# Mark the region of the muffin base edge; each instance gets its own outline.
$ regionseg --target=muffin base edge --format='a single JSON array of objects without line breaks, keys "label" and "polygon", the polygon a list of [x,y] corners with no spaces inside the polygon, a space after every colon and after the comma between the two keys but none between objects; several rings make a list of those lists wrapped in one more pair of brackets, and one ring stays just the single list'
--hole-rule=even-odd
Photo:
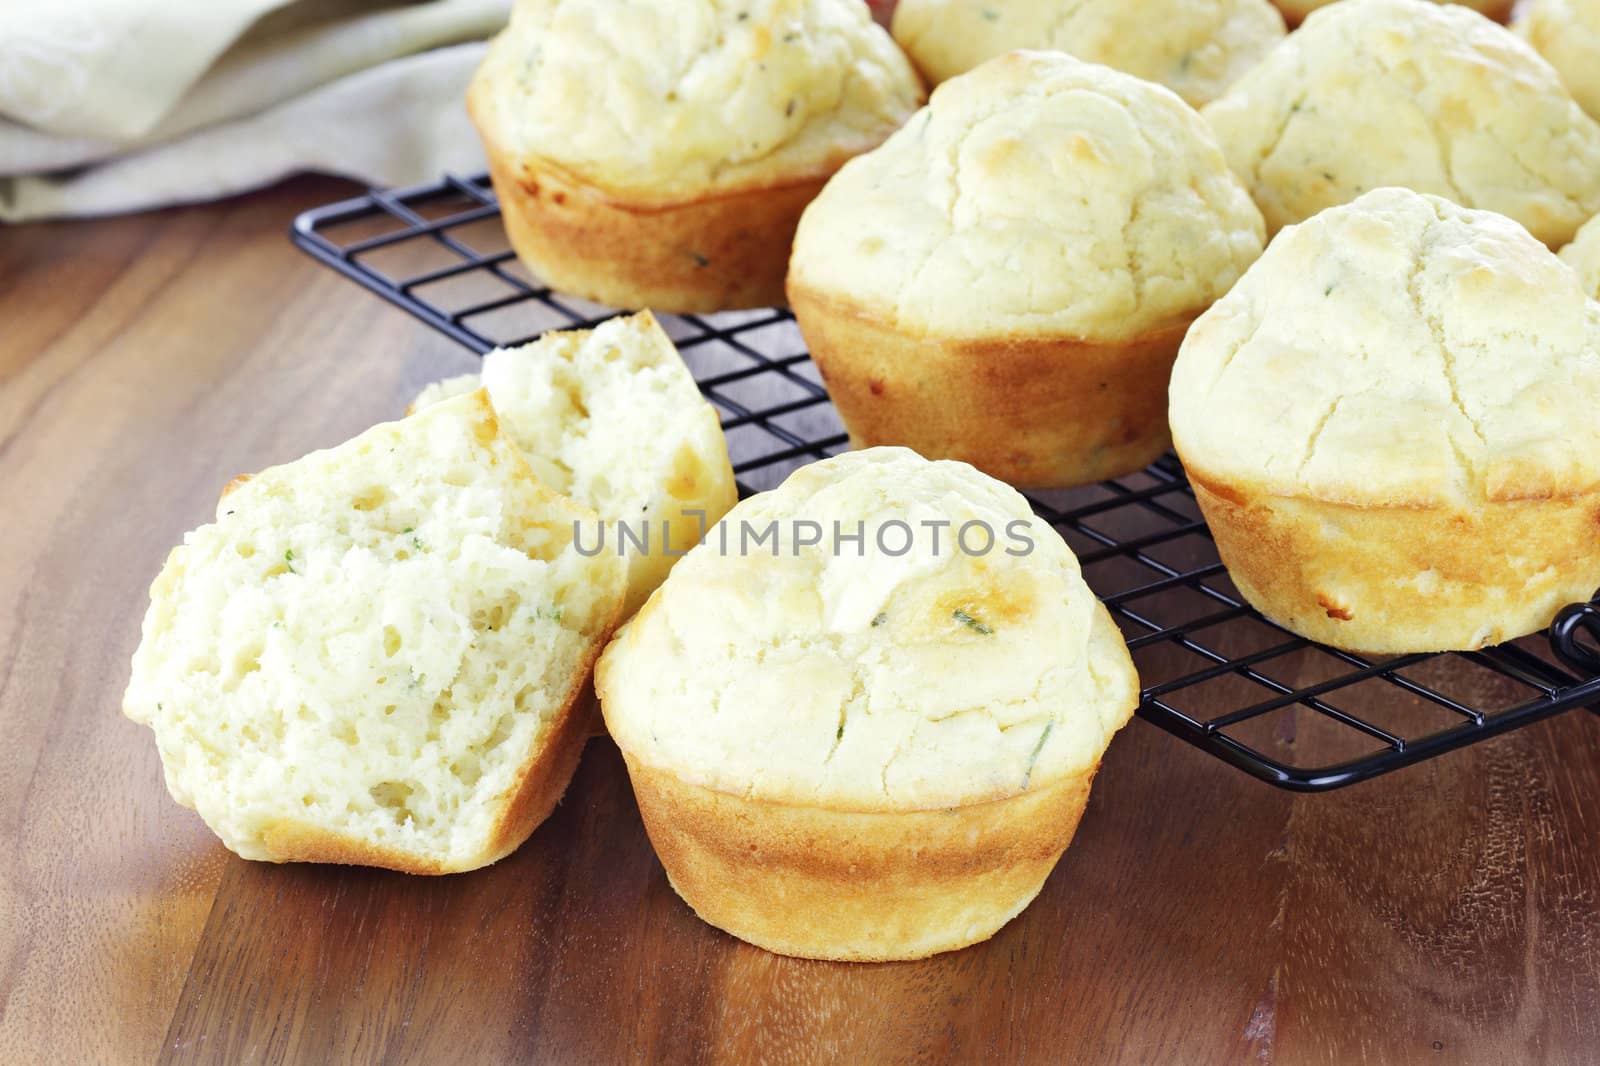
[{"label": "muffin base edge", "polygon": [[1588,600],[1600,583],[1600,489],[1568,497],[1484,502],[1477,514],[1446,507],[1365,507],[1302,496],[1278,495],[1186,465],[1195,495],[1227,571],[1246,600],[1270,620],[1310,640],[1351,651],[1385,655],[1475,649],[1538,632],[1568,603]]},{"label": "muffin base edge", "polygon": [[1166,392],[1172,364],[1189,324],[1187,320],[1123,342],[1102,343],[1061,336],[969,338],[915,337],[896,329],[869,310],[791,279],[787,292],[804,338],[855,448],[892,444],[907,446],[930,459],[960,459],[1001,480],[1021,488],[1067,488],[1136,472],[1169,448]]},{"label": "muffin base edge", "polygon": [[918,959],[985,941],[1017,915],[1035,898],[1073,837],[1086,805],[1096,767],[1005,799],[945,809],[862,812],[763,801],[709,789],[640,762],[623,752],[645,827],[674,890],[702,920],[742,940],[778,954],[831,961],[898,961]]}]

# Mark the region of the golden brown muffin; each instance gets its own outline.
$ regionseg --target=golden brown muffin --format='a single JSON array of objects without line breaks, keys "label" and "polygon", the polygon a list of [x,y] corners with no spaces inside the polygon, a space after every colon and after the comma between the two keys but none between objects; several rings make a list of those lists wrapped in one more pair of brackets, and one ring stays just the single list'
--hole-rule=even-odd
[{"label": "golden brown muffin", "polygon": [[1600,583],[1600,305],[1586,298],[1574,273],[1514,221],[1407,190],[1380,189],[1283,231],[1234,289],[1193,325],[1175,365],[1171,388],[1172,434],[1229,573],[1244,596],[1267,617],[1303,636],[1341,648],[1381,654],[1473,649],[1538,631],[1568,602],[1587,600]]},{"label": "golden brown muffin", "polygon": [[[1083,582],[1071,551],[1016,492],[961,463],[927,461],[904,449],[878,447],[803,467],[778,488],[738,504],[708,541],[685,558],[603,655],[595,680],[607,724],[624,755],[647,830],[674,887],[703,919],[747,941],[784,954],[839,960],[911,959],[976,943],[991,935],[1032,901],[1073,835],[1102,754],[1137,702],[1138,680],[1120,633]],[[770,530],[771,546],[751,549],[746,530]],[[861,533],[860,549],[835,538]]]},{"label": "golden brown muffin", "polygon": [[894,12],[893,30],[895,38],[932,85],[964,73],[984,61],[1016,49],[1057,50],[1164,85],[1197,107],[1213,99],[1285,36],[1284,19],[1267,0],[1090,0],[1069,5],[1056,0],[900,0]]},{"label": "golden brown muffin", "polygon": [[1164,384],[1187,323],[1230,286],[1263,247],[1263,222],[1198,115],[1167,89],[1057,53],[1018,52],[993,60],[940,86],[928,107],[880,148],[848,163],[804,214],[797,236],[787,289],[801,329],[855,445],[901,444],[930,457],[960,459],[1017,486],[1067,486],[1138,470],[1167,448]]},{"label": "golden brown muffin", "polygon": [[694,313],[781,303],[785,263],[799,213],[843,161],[877,145],[915,109],[923,95],[909,63],[858,0],[703,0],[675,5],[648,0],[518,0],[509,28],[495,39],[469,90],[469,110],[483,138],[511,244],[535,276],[559,290],[618,307]]},{"label": "golden brown muffin", "polygon": [[1511,31],[1462,6],[1414,0],[1342,0],[1317,12],[1220,97],[1202,109],[1233,169],[1244,180],[1272,232],[1375,188],[1398,185],[1511,217],[1553,248],[1568,242],[1579,225],[1600,209],[1600,126],[1579,108],[1550,65]]}]

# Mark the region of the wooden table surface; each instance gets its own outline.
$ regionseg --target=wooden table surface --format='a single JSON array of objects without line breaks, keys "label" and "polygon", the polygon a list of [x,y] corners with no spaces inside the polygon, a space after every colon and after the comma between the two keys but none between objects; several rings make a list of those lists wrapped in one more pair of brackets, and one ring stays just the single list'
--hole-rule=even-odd
[{"label": "wooden table surface", "polygon": [[615,747],[594,740],[562,805],[521,850],[492,869],[435,880],[353,868],[266,865],[237,860],[165,792],[152,736],[118,713],[150,579],[181,532],[207,519],[226,479],[339,441],[395,413],[424,381],[472,365],[463,351],[295,252],[284,233],[293,213],[349,191],[333,181],[304,180],[228,203],[113,220],[0,228],[0,848],[0,1063],[172,1061],[700,1061],[1525,1062],[1600,1062],[1600,719],[1579,711],[1341,793],[1296,797],[1262,785],[1137,720],[1111,746],[1078,837],[1032,908],[986,944],[923,962],[859,967],[770,956],[703,925],[672,893],[647,843]]}]

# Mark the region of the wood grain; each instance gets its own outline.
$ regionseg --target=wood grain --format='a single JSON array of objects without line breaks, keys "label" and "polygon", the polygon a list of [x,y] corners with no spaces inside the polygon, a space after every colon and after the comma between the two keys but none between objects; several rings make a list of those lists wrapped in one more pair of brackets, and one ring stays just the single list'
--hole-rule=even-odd
[{"label": "wood grain", "polygon": [[[490,870],[435,880],[357,869],[255,865],[234,858],[166,795],[151,737],[117,712],[150,578],[182,531],[204,520],[226,479],[340,440],[400,410],[423,381],[471,366],[464,353],[294,252],[283,233],[294,212],[347,190],[309,179],[225,204],[105,221],[0,230],[0,499],[6,517],[0,600],[0,1062],[422,1061],[675,1062],[1595,1062],[1600,1048],[1600,722],[1575,713],[1339,794],[1297,797],[1269,789],[1137,721],[1111,747],[1078,837],[1036,904],[986,945],[918,963],[858,967],[778,958],[703,926],[670,890],[645,838],[615,747],[593,740],[566,800],[522,850]],[[1319,722],[1294,719],[1275,736],[1285,748],[1318,743]]]}]

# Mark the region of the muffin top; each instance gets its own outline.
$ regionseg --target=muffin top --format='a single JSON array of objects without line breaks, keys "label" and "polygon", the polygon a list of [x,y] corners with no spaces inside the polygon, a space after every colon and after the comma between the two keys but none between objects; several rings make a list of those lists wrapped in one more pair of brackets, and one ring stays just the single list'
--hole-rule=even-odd
[{"label": "muffin top", "polygon": [[[904,448],[874,448],[807,465],[774,490],[742,501],[685,559],[605,653],[595,679],[608,727],[629,756],[703,787],[771,801],[866,811],[938,808],[1007,797],[1091,770],[1137,701],[1137,680],[1120,635],[1084,583],[1072,552],[1016,491],[962,463],[926,460]],[[752,548],[748,536],[771,529],[774,538]],[[835,542],[836,530],[863,540]]]},{"label": "muffin top", "polygon": [[1542,55],[1556,68],[1573,97],[1591,116],[1600,117],[1600,0],[1531,0],[1519,11],[1514,27]]},{"label": "muffin top", "polygon": [[1589,491],[1600,482],[1600,305],[1586,298],[1573,271],[1517,224],[1499,215],[1460,207],[1439,197],[1386,187],[1282,231],[1231,292],[1192,325],[1176,361],[1170,391],[1172,433],[1182,460],[1197,478],[1249,483],[1257,491],[1367,506],[1468,507],[1486,501],[1547,498]]},{"label": "muffin top", "polygon": [[1204,111],[1235,171],[1245,180],[1272,231],[1380,186],[1403,186],[1508,215],[1552,247],[1565,242],[1600,205],[1600,127],[1577,107],[1553,69],[1512,32],[1464,7],[1416,0],[1344,0],[1316,13]]},{"label": "muffin top", "polygon": [[844,165],[801,217],[788,282],[850,303],[908,333],[984,337],[1055,334],[1095,341],[1123,340],[1183,323],[1225,291],[1262,249],[1263,222],[1197,114],[1168,90],[1134,77],[1057,53],[1011,52],[939,86],[929,104],[879,148]]},{"label": "muffin top", "polygon": [[908,61],[858,0],[700,0],[671,4],[653,0],[518,0],[508,28],[495,38],[475,81],[474,112],[479,128],[501,151],[563,168],[592,185],[636,200],[668,202],[711,192],[827,176],[842,160],[874,146],[904,121],[923,99],[920,84]]},{"label": "muffin top", "polygon": [[966,72],[986,60],[1017,48],[1055,49],[1165,85],[1196,107],[1216,97],[1285,35],[1283,18],[1267,0],[1091,0],[1065,6],[1057,0],[900,0],[894,13],[893,33],[926,77],[936,83]]},{"label": "muffin top", "polygon": [[1600,300],[1600,216],[1596,216],[1580,228],[1573,241],[1561,250],[1560,258],[1576,272],[1583,290],[1592,298]]}]

